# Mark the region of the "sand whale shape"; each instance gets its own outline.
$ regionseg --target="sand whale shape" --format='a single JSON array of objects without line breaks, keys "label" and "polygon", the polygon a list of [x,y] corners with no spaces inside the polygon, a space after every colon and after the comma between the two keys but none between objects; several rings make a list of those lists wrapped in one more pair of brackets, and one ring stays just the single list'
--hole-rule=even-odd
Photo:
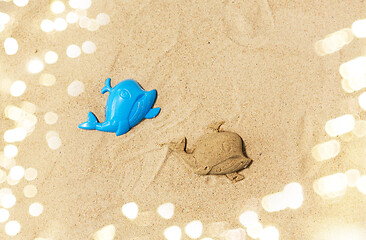
[{"label": "sand whale shape", "polygon": [[215,131],[200,138],[195,145],[194,149],[190,151],[185,150],[187,141],[185,137],[178,143],[173,143],[169,144],[169,148],[174,152],[175,152],[190,166],[196,174],[203,175],[226,175],[231,181],[236,182],[244,179],[244,176],[238,173],[240,171],[250,166],[252,160],[243,155],[243,142],[241,138],[238,134],[231,132],[225,132],[220,130],[220,126],[224,123],[219,123],[211,128]]},{"label": "sand whale shape", "polygon": [[111,80],[109,77],[105,82],[105,86],[102,88],[101,93],[110,92],[105,109],[105,116],[106,120],[102,123],[99,122],[95,115],[91,112],[89,112],[87,121],[79,125],[79,128],[87,130],[95,130],[107,132],[115,132],[117,136],[127,133],[130,129],[146,118],[150,119],[156,117],[159,113],[161,109],[152,107],[156,99],[157,93],[155,89],[148,91],[144,91],[140,85],[135,81],[131,79],[124,80],[112,88],[110,84]]}]

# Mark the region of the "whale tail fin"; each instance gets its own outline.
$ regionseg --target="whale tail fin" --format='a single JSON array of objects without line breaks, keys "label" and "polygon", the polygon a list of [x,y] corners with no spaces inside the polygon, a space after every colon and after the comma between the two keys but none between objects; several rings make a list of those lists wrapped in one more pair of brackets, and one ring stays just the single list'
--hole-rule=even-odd
[{"label": "whale tail fin", "polygon": [[179,143],[174,143],[172,142],[168,144],[168,148],[173,151],[175,151],[181,153],[186,153],[186,148],[187,140],[185,137],[178,142]]},{"label": "whale tail fin", "polygon": [[95,130],[96,128],[97,123],[99,123],[99,122],[95,115],[91,112],[89,112],[88,115],[87,121],[79,125],[78,127],[82,129],[89,130]]},{"label": "whale tail fin", "polygon": [[145,118],[150,119],[155,117],[160,113],[161,109],[160,107],[156,108],[152,108],[145,116]]},{"label": "whale tail fin", "polygon": [[111,84],[111,78],[107,78],[109,79],[106,79],[105,84],[106,85],[102,88],[101,93],[104,94],[106,92],[110,92],[112,89],[110,82]]}]

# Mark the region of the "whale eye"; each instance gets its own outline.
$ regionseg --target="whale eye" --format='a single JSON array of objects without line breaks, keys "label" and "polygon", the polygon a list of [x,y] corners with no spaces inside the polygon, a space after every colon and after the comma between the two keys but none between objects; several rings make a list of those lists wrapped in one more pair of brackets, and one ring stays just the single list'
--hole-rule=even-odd
[{"label": "whale eye", "polygon": [[126,90],[121,90],[119,94],[121,98],[126,100],[130,98],[131,97],[130,93]]}]

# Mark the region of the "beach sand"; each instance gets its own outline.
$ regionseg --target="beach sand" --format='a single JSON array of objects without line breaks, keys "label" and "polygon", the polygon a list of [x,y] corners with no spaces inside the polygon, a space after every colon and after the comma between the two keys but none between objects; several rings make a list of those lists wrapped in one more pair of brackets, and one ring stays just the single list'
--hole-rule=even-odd
[{"label": "beach sand", "polygon": [[[28,87],[21,97],[12,97],[7,90],[1,94],[0,109],[10,105],[20,106],[24,100],[36,105],[35,115],[38,120],[34,130],[25,140],[15,144],[19,150],[15,164],[38,169],[38,178],[32,182],[38,189],[37,195],[30,199],[23,196],[23,187],[29,183],[24,180],[13,186],[2,183],[2,187],[10,187],[17,198],[17,203],[10,211],[10,220],[17,220],[21,225],[21,233],[11,238],[0,230],[0,239],[33,239],[40,237],[54,240],[75,239],[92,239],[93,234],[104,226],[112,224],[116,227],[115,239],[164,239],[163,231],[174,224],[182,229],[182,239],[189,239],[183,228],[194,219],[203,223],[203,237],[219,238],[218,234],[230,229],[240,228],[239,217],[246,210],[256,211],[263,226],[276,226],[282,239],[326,239],[341,226],[364,231],[366,222],[365,196],[351,188],[345,196],[332,200],[324,200],[313,191],[313,182],[320,177],[357,167],[364,175],[365,169],[355,165],[349,158],[338,157],[334,160],[318,163],[311,156],[311,148],[317,144],[331,139],[324,130],[325,123],[330,119],[349,113],[358,113],[357,94],[348,94],[343,91],[338,70],[340,64],[360,55],[363,43],[356,40],[340,51],[324,56],[317,55],[314,49],[315,42],[338,30],[350,27],[355,20],[365,17],[366,4],[361,1],[188,1],[93,1],[86,15],[91,18],[102,12],[110,16],[111,22],[95,31],[82,30],[77,24],[70,24],[65,31],[45,33],[39,27],[43,19],[54,19],[58,17],[49,10],[50,1],[30,1],[27,6],[20,8],[11,3],[0,2],[0,10],[9,14],[15,20],[0,35],[2,41],[9,36],[17,39],[20,48],[14,56],[1,55],[0,60],[1,79],[23,80]],[[207,130],[209,125],[218,121],[225,121],[221,129],[238,133],[244,140],[247,154],[254,161],[250,168],[242,171],[246,179],[234,184],[223,176],[198,176],[175,154],[169,154],[164,144],[187,137],[189,149]],[[108,96],[99,93],[107,77],[112,78],[112,86],[125,79],[133,78],[146,90],[157,89],[159,95],[154,107],[161,107],[161,112],[156,118],[144,120],[124,135],[117,137],[112,133],[80,130],[77,126],[86,120],[88,111],[93,111],[100,121],[104,121],[104,108]],[[281,191],[289,182],[297,182],[303,186],[304,202],[300,208],[268,213],[261,207],[261,199],[266,195]],[[40,74],[29,74],[25,65],[34,57],[42,58],[48,49],[57,52],[59,56],[57,63],[46,66]],[[97,47],[96,52],[73,59],[66,55],[66,48],[73,43],[79,46],[86,40],[93,41]],[[136,202],[140,213],[132,222],[122,214],[121,207],[128,202]],[[160,204],[172,202],[175,207],[174,216],[167,221],[155,212]],[[61,148],[53,150],[48,147],[46,137],[48,130],[57,132],[62,142]],[[85,91],[76,97],[68,95],[68,85],[77,80],[84,84]],[[34,202],[40,202],[45,209],[39,217],[33,217],[28,214],[28,206]],[[56,83],[49,87],[40,85],[39,79],[43,72],[56,76]],[[58,114],[56,125],[45,124],[44,114],[51,111]],[[14,122],[2,114],[1,133],[14,127]],[[66,3],[66,10],[61,17],[72,9]],[[1,145],[6,145],[4,139],[0,138]]]}]

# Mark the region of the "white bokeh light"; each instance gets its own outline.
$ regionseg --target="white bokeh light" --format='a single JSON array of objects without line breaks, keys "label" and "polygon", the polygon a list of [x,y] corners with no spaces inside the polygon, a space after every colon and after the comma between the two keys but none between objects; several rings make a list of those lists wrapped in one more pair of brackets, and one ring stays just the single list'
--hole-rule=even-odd
[{"label": "white bokeh light", "polygon": [[239,220],[242,225],[247,228],[251,227],[253,225],[257,224],[259,220],[258,217],[257,213],[253,211],[246,211],[239,216]]},{"label": "white bokeh light", "polygon": [[89,41],[85,41],[82,45],[82,51],[87,54],[91,54],[95,52],[96,50],[96,46],[93,42]]},{"label": "white bokeh light", "polygon": [[81,18],[80,16],[79,22],[79,26],[82,28],[87,28],[89,24],[90,19],[88,17],[84,16],[82,16]]},{"label": "white bokeh light", "polygon": [[53,136],[47,139],[47,141],[48,145],[50,149],[55,150],[61,147],[62,145],[61,139],[57,136]]},{"label": "white bokeh light", "polygon": [[363,93],[359,95],[361,96],[358,97],[358,101],[361,108],[365,111],[366,111],[366,92]]},{"label": "white bokeh light", "polygon": [[25,91],[26,89],[26,84],[22,81],[19,80],[15,81],[12,85],[10,89],[10,92],[12,96],[17,97],[21,96]]},{"label": "white bokeh light", "polygon": [[295,182],[294,182],[287,184],[284,188],[283,193],[283,197],[286,202],[287,206],[288,207],[292,209],[297,209],[302,205],[303,201],[303,192],[302,187],[299,183]]},{"label": "white bokeh light", "polygon": [[176,226],[172,226],[167,228],[164,230],[164,237],[168,240],[180,240],[182,235],[182,231],[181,231],[180,227]]},{"label": "white bokeh light", "polygon": [[260,240],[278,240],[279,238],[279,232],[276,227],[270,226],[266,226],[262,231],[260,235]]},{"label": "white bokeh light", "polygon": [[[3,170],[0,169],[0,183],[6,182],[5,181],[7,178],[7,173]],[[1,165],[2,166],[4,167],[4,165],[2,162]],[[1,161],[3,161],[3,159],[0,160]]]},{"label": "white bokeh light", "polygon": [[99,29],[99,25],[97,21],[94,19],[90,19],[88,23],[87,28],[89,31],[95,31]]},{"label": "white bokeh light", "polygon": [[321,161],[328,160],[337,156],[340,152],[341,148],[341,143],[336,140],[332,140],[327,142],[316,145],[312,150],[312,155],[317,161]]},{"label": "white bokeh light", "polygon": [[131,202],[123,205],[121,209],[123,215],[127,218],[131,220],[133,220],[137,218],[138,212],[138,206],[135,202]]},{"label": "white bokeh light", "polygon": [[53,64],[57,62],[58,58],[58,54],[56,52],[52,51],[49,51],[45,54],[44,59],[47,64]]},{"label": "white bokeh light", "polygon": [[15,145],[9,144],[5,146],[4,149],[4,154],[7,158],[11,158],[15,157],[18,153],[18,149]]},{"label": "white bokeh light", "polygon": [[39,81],[39,83],[44,86],[51,86],[55,84],[56,82],[56,77],[53,75],[48,73],[44,73],[40,76]]},{"label": "white bokeh light", "polygon": [[31,204],[29,208],[29,213],[30,215],[35,217],[41,215],[43,211],[43,205],[37,202],[36,202],[32,204]]},{"label": "white bokeh light", "polygon": [[346,170],[345,174],[347,178],[347,183],[349,187],[356,187],[358,179],[359,179],[361,175],[359,170],[355,169],[351,169],[347,171]]},{"label": "white bokeh light", "polygon": [[161,205],[157,208],[158,215],[159,214],[162,218],[167,219],[169,219],[173,217],[174,213],[174,208],[175,210],[174,204],[170,203],[165,203]]},{"label": "white bokeh light", "polygon": [[74,97],[79,95],[84,92],[85,88],[84,89],[84,84],[80,81],[73,81],[68,87],[67,91],[70,96],[74,96]]},{"label": "white bokeh light", "polygon": [[80,47],[74,44],[69,46],[68,45],[66,52],[67,56],[71,58],[76,58],[80,56],[81,52],[81,51]]},{"label": "white bokeh light", "polygon": [[46,19],[42,21],[40,26],[42,31],[47,32],[47,33],[53,31],[55,28],[54,24],[51,20],[47,19]]},{"label": "white bokeh light", "polygon": [[96,18],[97,21],[99,25],[106,25],[110,22],[110,18],[108,14],[104,13],[99,13]]},{"label": "white bokeh light", "polygon": [[25,171],[23,167],[21,166],[15,166],[11,168],[9,172],[9,175],[8,175],[11,179],[15,180],[19,180],[23,178],[24,176]]},{"label": "white bokeh light", "polygon": [[224,234],[224,239],[227,240],[245,240],[245,238],[246,234],[244,229],[242,228],[236,228],[238,229],[233,229],[227,230]]},{"label": "white bokeh light", "polygon": [[357,188],[361,193],[366,195],[366,175],[362,176],[357,180],[356,186]]},{"label": "white bokeh light", "polygon": [[64,31],[67,27],[68,24],[67,23],[65,19],[61,18],[56,18],[54,22],[54,26],[56,31]]},{"label": "white bokeh light", "polygon": [[27,5],[29,1],[30,0],[13,0],[13,2],[16,6],[21,7],[23,7]]},{"label": "white bokeh light", "polygon": [[336,173],[336,174],[325,176],[321,178],[314,181],[313,186],[315,192],[323,198],[325,199],[329,199],[338,197],[344,195],[346,191],[348,182],[346,174],[342,173]]},{"label": "white bokeh light", "polygon": [[34,74],[39,73],[44,70],[44,66],[43,62],[37,59],[34,59],[30,61],[29,62],[27,66],[29,72]]},{"label": "white bokeh light", "polygon": [[113,225],[108,225],[106,226],[105,226],[101,229],[94,233],[93,238],[95,240],[113,240],[115,236],[116,230],[115,226]]},{"label": "white bokeh light", "polygon": [[56,1],[52,3],[51,6],[51,11],[56,14],[59,14],[64,12],[65,8],[65,6],[63,2],[59,1]]},{"label": "white bokeh light", "polygon": [[12,208],[16,203],[16,197],[11,193],[8,193],[4,194],[1,198],[1,206],[5,208]]},{"label": "white bokeh light", "polygon": [[202,225],[201,221],[196,220],[187,224],[185,228],[185,232],[190,238],[195,239],[199,238],[202,234],[203,229],[203,225]]},{"label": "white bokeh light", "polygon": [[36,186],[32,185],[28,185],[24,187],[23,192],[24,196],[28,198],[32,198],[36,196],[37,192],[37,190]]},{"label": "white bokeh light", "polygon": [[44,117],[46,124],[47,124],[51,125],[56,123],[58,119],[58,115],[56,113],[52,112],[47,112]]},{"label": "white bokeh light", "polygon": [[5,228],[5,233],[10,236],[14,236],[18,234],[19,233],[21,229],[21,224],[20,226],[19,222],[12,220],[14,221],[8,221],[10,222],[6,223]]},{"label": "white bokeh light", "polygon": [[358,120],[355,122],[355,126],[352,132],[359,138],[361,138],[365,136],[366,136],[366,121],[364,120]]},{"label": "white bokeh light", "polygon": [[10,18],[8,14],[1,12],[0,13],[0,25],[4,25],[8,23],[10,20]]},{"label": "white bokeh light", "polygon": [[326,131],[329,136],[334,137],[347,133],[353,130],[353,129],[355,125],[355,120],[354,116],[350,115],[351,114],[347,114],[330,120],[326,123],[325,128]]},{"label": "white bokeh light", "polygon": [[74,12],[73,11],[69,12],[66,16],[66,21],[71,24],[75,23],[79,20],[79,16]]},{"label": "white bokeh light", "polygon": [[90,8],[92,1],[90,0],[69,0],[69,4],[71,8],[78,9],[86,9]]},{"label": "white bokeh light", "polygon": [[354,35],[358,38],[365,38],[366,36],[366,19],[356,20],[352,25],[352,31]]},{"label": "white bokeh light", "polygon": [[13,55],[17,53],[19,46],[18,48],[18,43],[16,39],[9,37],[10,38],[6,38],[4,42],[4,48],[7,55]]},{"label": "white bokeh light", "polygon": [[31,181],[37,178],[38,172],[35,168],[27,168],[25,171],[24,177],[27,181]]},{"label": "white bokeh light", "polygon": [[3,208],[0,208],[0,223],[4,223],[5,222],[9,219],[10,215],[9,211]]},{"label": "white bokeh light", "polygon": [[255,223],[257,224],[251,225],[248,229],[247,227],[247,232],[248,236],[254,239],[258,239],[260,236],[263,229],[263,227],[261,223],[259,222]]}]

